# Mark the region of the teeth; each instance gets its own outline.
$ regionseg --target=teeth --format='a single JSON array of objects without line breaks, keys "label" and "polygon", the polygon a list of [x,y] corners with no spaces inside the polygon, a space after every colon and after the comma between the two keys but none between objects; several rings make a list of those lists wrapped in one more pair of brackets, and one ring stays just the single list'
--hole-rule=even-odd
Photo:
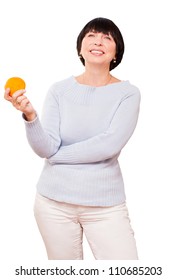
[{"label": "teeth", "polygon": [[101,51],[96,50],[92,50],[91,53],[99,54],[103,54],[103,52]]}]

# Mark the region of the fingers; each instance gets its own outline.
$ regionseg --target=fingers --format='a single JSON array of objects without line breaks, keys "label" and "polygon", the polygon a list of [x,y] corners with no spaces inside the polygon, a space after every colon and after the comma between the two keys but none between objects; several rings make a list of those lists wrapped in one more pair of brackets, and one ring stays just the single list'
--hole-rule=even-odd
[{"label": "fingers", "polygon": [[18,97],[23,95],[26,91],[27,90],[21,89],[23,90],[19,90],[15,92],[12,96],[12,97],[14,100],[18,98]]},{"label": "fingers", "polygon": [[17,98],[18,105],[22,107],[20,108],[26,108],[26,106],[29,106],[30,102],[26,97],[26,96],[21,97],[23,98]]},{"label": "fingers", "polygon": [[30,114],[36,115],[35,111],[32,105],[29,100],[24,94],[27,91],[23,90],[19,90],[15,92],[11,97],[10,93],[10,89],[9,88],[5,90],[4,97],[7,101],[10,101],[13,106],[18,110],[22,112],[27,115]]},{"label": "fingers", "polygon": [[11,101],[12,99],[13,98],[9,95],[10,93],[10,88],[8,88],[5,90],[4,97],[7,101]]},{"label": "fingers", "polygon": [[7,101],[13,102],[16,98],[19,98],[17,97],[22,95],[27,91],[23,90],[19,90],[15,92],[11,97],[10,92],[10,88],[8,88],[5,90],[4,97]]},{"label": "fingers", "polygon": [[22,95],[20,96],[18,96],[15,100],[14,98],[14,102],[20,105],[20,104],[23,105],[21,104],[25,102],[22,102],[28,100],[28,104],[29,102],[29,101],[26,96]]},{"label": "fingers", "polygon": [[6,100],[11,102],[13,106],[17,108],[18,110],[17,105],[18,107],[21,103],[23,99],[26,99],[26,96],[24,96],[24,93],[27,91],[23,90],[19,90],[15,92],[11,97],[10,92],[10,88],[8,88],[5,90],[4,97]]},{"label": "fingers", "polygon": [[25,109],[25,108],[30,102],[26,96],[24,95],[19,95],[17,96],[13,96],[12,98],[12,102],[13,106],[17,109]]}]

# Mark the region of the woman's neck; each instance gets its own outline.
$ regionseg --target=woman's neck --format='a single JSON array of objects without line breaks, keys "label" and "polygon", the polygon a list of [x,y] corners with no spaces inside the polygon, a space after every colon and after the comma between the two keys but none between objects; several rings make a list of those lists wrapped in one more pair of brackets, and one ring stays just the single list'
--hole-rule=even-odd
[{"label": "woman's neck", "polygon": [[111,82],[112,76],[109,72],[100,73],[96,72],[92,73],[94,72],[87,72],[87,71],[83,73],[80,78],[81,78],[83,84],[94,86],[103,86],[109,84]]},{"label": "woman's neck", "polygon": [[76,78],[79,83],[83,84],[97,87],[102,86],[104,86],[112,83],[119,82],[121,81],[111,75],[109,71],[95,71],[97,70],[92,71],[86,70],[85,72],[77,77]]}]

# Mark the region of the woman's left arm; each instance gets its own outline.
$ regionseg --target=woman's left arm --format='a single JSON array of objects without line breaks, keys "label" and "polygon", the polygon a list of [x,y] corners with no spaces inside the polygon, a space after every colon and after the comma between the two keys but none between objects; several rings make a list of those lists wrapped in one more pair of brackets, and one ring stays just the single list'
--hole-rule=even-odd
[{"label": "woman's left arm", "polygon": [[113,157],[119,154],[121,150],[125,145],[133,133],[137,123],[139,113],[140,95],[139,91],[136,92],[126,97],[121,103],[117,109],[108,129],[104,132],[100,134],[88,139],[71,145],[65,146],[61,146],[57,153],[47,160],[52,164],[58,163],[59,164],[80,164],[97,162],[105,160]]}]

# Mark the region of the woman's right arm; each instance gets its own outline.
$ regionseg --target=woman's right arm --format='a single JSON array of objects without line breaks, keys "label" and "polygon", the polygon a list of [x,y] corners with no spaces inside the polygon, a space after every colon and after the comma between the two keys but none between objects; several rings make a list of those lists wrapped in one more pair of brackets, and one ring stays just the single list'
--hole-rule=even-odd
[{"label": "woman's right arm", "polygon": [[14,107],[18,110],[22,112],[25,124],[27,138],[30,145],[36,154],[43,158],[47,158],[51,156],[57,152],[61,144],[61,140],[59,134],[59,106],[58,102],[55,97],[52,88],[48,92],[46,99],[44,103],[43,114],[42,118],[40,123],[39,117],[36,112],[28,98],[24,94],[26,90],[20,90],[14,93],[12,97],[9,94],[10,90],[8,88],[5,92],[4,97],[7,101],[11,102]]},{"label": "woman's right arm", "polygon": [[137,123],[139,113],[140,101],[140,93],[137,89],[136,92],[133,92],[122,100],[118,105],[114,115],[107,129],[101,133],[98,134],[92,137],[76,143],[69,145],[65,146],[61,146],[57,153],[50,158],[48,158],[49,163],[54,164],[81,164],[97,162],[102,161],[118,156],[122,149],[128,141],[133,133]]}]

